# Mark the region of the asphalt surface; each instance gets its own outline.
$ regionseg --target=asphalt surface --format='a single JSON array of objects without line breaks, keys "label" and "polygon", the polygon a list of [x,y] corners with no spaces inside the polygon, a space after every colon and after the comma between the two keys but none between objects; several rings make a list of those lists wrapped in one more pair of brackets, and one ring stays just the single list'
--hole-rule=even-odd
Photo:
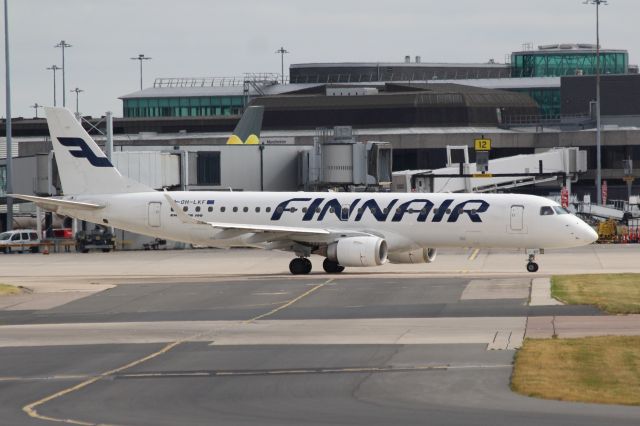
[{"label": "asphalt surface", "polygon": [[[546,401],[513,394],[509,388],[514,349],[488,350],[488,343],[466,343],[462,328],[495,321],[509,325],[530,317],[596,315],[593,307],[527,306],[527,280],[476,282],[470,277],[446,278],[364,277],[328,280],[324,277],[224,280],[190,283],[126,284],[47,310],[0,311],[0,323],[7,328],[28,324],[34,331],[60,325],[88,327],[102,323],[107,328],[131,323],[131,332],[142,323],[162,335],[170,321],[182,324],[222,324],[219,331],[149,343],[58,345],[54,335],[41,346],[28,346],[28,333],[23,345],[4,343],[0,326],[0,425],[53,424],[52,421],[64,419],[85,424],[118,424],[118,425],[636,425],[640,423],[640,408]],[[432,331],[409,327],[396,338],[391,333],[383,343],[356,343],[359,338],[384,334],[384,325],[438,322],[441,341],[426,345],[418,342]],[[287,330],[311,323],[319,335],[337,320],[352,320],[362,326],[354,330],[344,330],[341,340],[327,332],[317,345]],[[259,343],[262,333],[280,344]],[[127,337],[127,324],[116,330],[118,337]],[[233,335],[223,333],[232,324]]]}]

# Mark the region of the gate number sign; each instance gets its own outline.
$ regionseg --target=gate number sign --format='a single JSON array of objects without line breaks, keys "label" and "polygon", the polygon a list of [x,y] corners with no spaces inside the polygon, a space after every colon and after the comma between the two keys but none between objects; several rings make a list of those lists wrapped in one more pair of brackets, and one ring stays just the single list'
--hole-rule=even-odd
[{"label": "gate number sign", "polygon": [[474,140],[475,144],[475,150],[478,151],[489,151],[491,148],[491,139],[476,139]]}]

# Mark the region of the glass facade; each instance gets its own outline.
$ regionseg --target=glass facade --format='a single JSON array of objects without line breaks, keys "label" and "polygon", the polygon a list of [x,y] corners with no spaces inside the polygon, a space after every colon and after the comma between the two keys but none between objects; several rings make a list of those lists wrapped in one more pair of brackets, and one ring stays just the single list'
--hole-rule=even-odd
[{"label": "glass facade", "polygon": [[183,117],[216,116],[239,115],[242,111],[244,102],[242,96],[229,96],[225,97],[179,97],[157,98],[145,98],[123,99],[123,117]]},{"label": "glass facade", "polygon": [[[511,62],[512,68],[511,77],[553,77],[573,75],[596,75],[596,54],[593,50],[581,51],[545,51],[517,52],[512,54]],[[606,50],[600,52],[600,68],[602,74],[626,74],[628,70],[628,53],[620,51],[611,52]]]},{"label": "glass facade", "polygon": [[527,94],[538,104],[540,113],[543,116],[550,118],[559,116],[561,112],[561,97],[560,88],[532,88],[530,89],[516,89],[511,91],[513,91]]}]

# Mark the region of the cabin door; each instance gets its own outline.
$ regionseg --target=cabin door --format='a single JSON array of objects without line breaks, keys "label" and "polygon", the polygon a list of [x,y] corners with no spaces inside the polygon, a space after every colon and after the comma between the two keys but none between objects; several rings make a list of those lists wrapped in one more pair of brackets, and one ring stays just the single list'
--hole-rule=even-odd
[{"label": "cabin door", "polygon": [[161,227],[161,202],[150,202],[148,205],[148,222],[149,226],[154,227]]},{"label": "cabin door", "polygon": [[510,212],[510,227],[511,231],[519,232],[523,230],[523,218],[524,206],[520,205],[512,205]]}]

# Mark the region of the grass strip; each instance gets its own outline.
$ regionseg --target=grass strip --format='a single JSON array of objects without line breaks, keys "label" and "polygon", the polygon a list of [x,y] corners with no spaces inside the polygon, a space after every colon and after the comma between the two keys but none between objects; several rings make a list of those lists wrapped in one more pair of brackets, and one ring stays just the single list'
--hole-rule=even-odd
[{"label": "grass strip", "polygon": [[640,336],[604,336],[575,339],[526,339],[522,348],[517,352],[511,386],[514,391],[528,396],[567,401],[631,405],[640,405]]},{"label": "grass strip", "polygon": [[1,284],[0,282],[0,296],[4,296],[21,294],[22,292],[23,291],[19,288],[11,285],[5,284]]},{"label": "grass strip", "polygon": [[569,275],[553,276],[551,280],[551,291],[553,297],[568,304],[594,305],[605,312],[613,314],[640,314],[640,274],[586,274],[584,275]]}]

